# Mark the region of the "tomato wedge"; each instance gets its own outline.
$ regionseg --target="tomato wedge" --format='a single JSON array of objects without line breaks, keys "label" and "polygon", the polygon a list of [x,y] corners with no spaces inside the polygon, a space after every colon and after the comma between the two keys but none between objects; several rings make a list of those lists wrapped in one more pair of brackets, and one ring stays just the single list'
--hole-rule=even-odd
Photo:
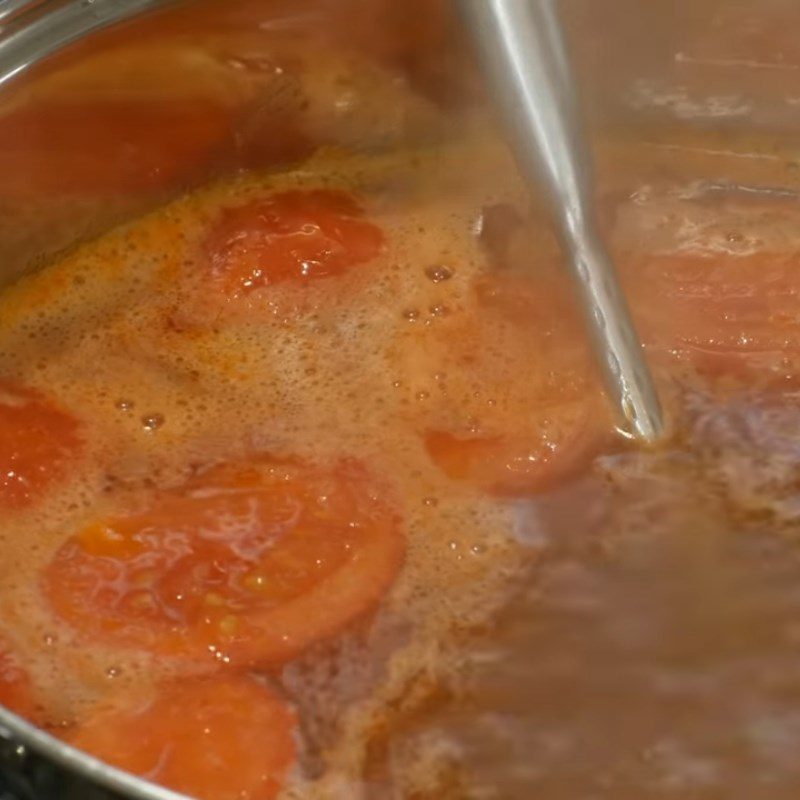
[{"label": "tomato wedge", "polygon": [[31,719],[35,716],[35,705],[33,699],[30,678],[15,654],[0,640],[0,705],[1,705],[22,716]]},{"label": "tomato wedge", "polygon": [[221,284],[227,293],[237,295],[280,282],[289,281],[304,283],[325,277],[341,274],[353,267],[370,261],[380,253],[384,240],[382,231],[364,217],[364,211],[354,198],[342,191],[325,189],[280,191],[258,201],[225,211],[207,237],[205,247],[214,281]]},{"label": "tomato wedge", "polygon": [[79,424],[72,416],[36,390],[0,381],[0,507],[12,509],[23,507],[34,501],[39,493],[65,473],[69,460],[75,456],[80,448]]},{"label": "tomato wedge", "polygon": [[800,374],[800,260],[795,254],[763,252],[743,255],[728,253],[694,253],[690,252],[635,258],[624,265],[632,306],[646,343],[656,350],[690,362],[694,367],[711,376],[757,377],[781,381],[790,380]]},{"label": "tomato wedge", "polygon": [[114,705],[102,709],[67,735],[69,743],[112,765],[201,800],[270,800],[279,792],[295,760],[296,717],[285,702],[255,680],[244,678],[227,678],[210,681],[198,680],[162,686],[155,695],[117,700]]},{"label": "tomato wedge", "polygon": [[95,522],[64,543],[44,573],[45,590],[56,612],[84,634],[147,650],[224,663],[280,662],[292,657],[314,641],[335,633],[344,625],[374,606],[391,584],[403,560],[404,540],[397,519],[387,505],[376,499],[372,483],[362,466],[347,460],[329,469],[298,462],[264,457],[254,461],[216,466],[176,489],[159,492],[143,510]]},{"label": "tomato wedge", "polygon": [[445,431],[430,431],[424,440],[427,452],[437,465],[452,479],[466,482],[488,493],[500,496],[522,496],[543,491],[581,471],[598,451],[603,440],[610,438],[602,423],[604,416],[598,403],[578,401],[535,410],[537,431],[526,430],[520,437],[508,433],[494,436],[466,433],[460,435]]},{"label": "tomato wedge", "polygon": [[[444,335],[439,343],[421,345],[428,353],[440,351],[435,362],[443,375],[448,395],[463,398],[455,408],[467,413],[455,414],[447,407],[438,416],[453,418],[445,425],[430,426],[423,434],[428,456],[452,479],[462,481],[490,494],[520,496],[539,492],[585,468],[597,452],[612,439],[613,428],[599,384],[592,369],[580,320],[570,312],[568,288],[550,278],[538,280],[512,273],[496,273],[477,286],[475,304],[454,327],[444,329]],[[511,369],[519,376],[516,384],[509,387],[507,377]]]}]

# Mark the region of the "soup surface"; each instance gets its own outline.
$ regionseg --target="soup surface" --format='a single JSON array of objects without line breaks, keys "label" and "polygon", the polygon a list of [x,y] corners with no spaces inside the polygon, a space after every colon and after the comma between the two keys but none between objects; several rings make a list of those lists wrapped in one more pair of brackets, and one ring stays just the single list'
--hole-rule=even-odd
[{"label": "soup surface", "polygon": [[[471,107],[453,110],[426,84],[330,43],[304,62],[283,30],[245,42],[212,34],[190,46],[163,45],[173,82],[158,84],[164,96],[195,91],[194,138],[173,140],[162,97],[151,107],[128,86],[143,131],[132,159],[114,163],[96,142],[74,164],[49,151],[36,180],[9,181],[4,191],[33,206],[59,187],[78,203],[106,204],[115,193],[140,193],[154,209],[62,254],[0,294],[0,696],[2,704],[100,759],[189,795],[210,800],[288,798],[795,798],[800,790],[797,560],[800,339],[796,164],[780,143],[733,135],[724,147],[710,147],[707,133],[676,129],[601,137],[597,149],[601,215],[670,419],[671,439],[656,451],[637,449],[617,430],[593,364],[556,242],[541,208],[530,200],[497,133]],[[63,69],[26,88],[0,115],[0,137],[53,125],[67,143],[74,118],[125,121],[119,102],[128,68],[158,59],[100,51],[85,72]],[[206,175],[212,152],[227,135],[227,173],[165,202],[162,186]],[[71,107],[51,102],[64,85],[82,88]],[[282,121],[269,147],[263,144],[265,119]]]}]

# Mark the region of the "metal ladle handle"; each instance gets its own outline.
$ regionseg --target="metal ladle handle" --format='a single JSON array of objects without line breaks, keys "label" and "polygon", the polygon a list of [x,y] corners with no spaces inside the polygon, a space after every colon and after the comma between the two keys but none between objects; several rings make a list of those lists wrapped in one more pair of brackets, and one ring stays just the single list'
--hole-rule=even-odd
[{"label": "metal ladle handle", "polygon": [[600,361],[607,388],[621,415],[624,432],[650,443],[662,437],[664,426],[660,404],[615,269],[596,226],[590,162],[581,131],[580,116],[569,61],[554,0],[457,0],[482,60],[487,80],[506,123],[514,152],[522,172],[531,185],[545,183],[564,250],[568,257],[596,353]]}]

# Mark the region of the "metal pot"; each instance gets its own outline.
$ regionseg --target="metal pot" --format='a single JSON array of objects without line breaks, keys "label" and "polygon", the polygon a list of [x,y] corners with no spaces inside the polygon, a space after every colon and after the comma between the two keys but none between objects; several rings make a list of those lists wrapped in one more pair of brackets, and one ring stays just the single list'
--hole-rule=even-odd
[{"label": "metal pot", "polygon": [[[645,4],[628,0],[615,0],[616,20],[609,20],[592,0],[569,0],[575,28],[587,34],[578,69],[584,81],[595,80],[590,125],[625,124],[636,118],[645,131],[657,131],[664,120],[689,125],[767,123],[781,130],[797,127],[797,97],[789,98],[783,106],[773,98],[771,84],[754,69],[748,72],[745,57],[739,61],[750,82],[740,90],[736,63],[727,77],[719,63],[713,66],[714,93],[731,99],[722,116],[719,102],[702,103],[704,88],[679,89],[681,80],[692,79],[690,55],[671,63],[672,75],[661,66],[679,50],[674,43],[689,31],[695,15],[705,21],[726,4],[717,0],[686,3],[687,21],[681,21],[672,2]],[[191,29],[194,24],[208,24],[207,17],[197,23],[195,7],[211,8],[214,3],[167,0],[5,0],[0,3],[0,110],[34,86],[40,74],[83,58],[97,42],[108,49],[130,43],[161,26]],[[0,706],[0,800],[123,800],[180,800],[181,795],[111,767],[75,749]],[[156,187],[77,207],[56,196],[53,201],[64,206],[60,225],[26,228],[15,221],[15,199],[3,199],[3,174],[0,166],[0,247],[4,256],[0,269],[0,286],[60,250],[158,202],[200,180],[203,174],[161,183]],[[328,7],[349,5],[359,14],[370,10],[369,0],[270,0],[261,3],[276,26]],[[414,18],[408,29],[428,49],[441,45],[435,34],[425,31],[411,9],[418,0],[385,0],[383,7],[396,24],[403,15]],[[447,82],[451,90],[470,92],[460,85],[462,63],[448,55],[437,60],[432,83]],[[259,5],[259,0],[217,0],[217,8],[234,18],[239,11]],[[409,69],[423,69],[415,48],[390,54]],[[639,33],[645,29],[658,32],[652,46],[643,46]],[[608,63],[609,52],[614,54],[614,62],[606,71],[598,68]],[[211,171],[229,168],[232,164],[223,160]],[[386,22],[386,12],[371,21]],[[767,5],[779,7],[782,0],[771,0]],[[0,138],[0,152],[9,144]]]}]

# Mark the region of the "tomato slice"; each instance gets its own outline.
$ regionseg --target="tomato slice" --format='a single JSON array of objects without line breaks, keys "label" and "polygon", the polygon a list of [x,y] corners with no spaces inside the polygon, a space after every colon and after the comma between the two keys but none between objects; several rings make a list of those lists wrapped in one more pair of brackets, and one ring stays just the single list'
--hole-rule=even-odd
[{"label": "tomato slice", "polygon": [[141,101],[88,101],[72,103],[48,103],[13,111],[0,117],[0,164],[3,176],[2,193],[31,194],[50,192],[87,195],[98,194],[116,194],[157,189],[187,180],[209,164],[230,133],[230,110],[207,100],[162,103]]},{"label": "tomato slice", "polygon": [[0,705],[1,705],[22,716],[31,719],[35,716],[35,705],[33,699],[31,683],[28,674],[22,666],[17,656],[0,639]]},{"label": "tomato slice", "polygon": [[292,710],[276,695],[252,679],[238,677],[213,680],[198,680],[162,686],[155,695],[117,700],[114,705],[102,709],[66,736],[69,743],[114,766],[200,800],[270,800],[279,792],[295,760],[296,719]]},{"label": "tomato slice", "polygon": [[581,471],[598,451],[604,440],[610,439],[606,427],[596,423],[605,418],[598,403],[588,401],[562,404],[547,409],[535,408],[537,431],[526,430],[520,437],[507,433],[495,436],[466,433],[461,435],[446,431],[430,431],[424,440],[427,452],[437,465],[452,479],[466,482],[488,493],[500,496],[522,496],[546,490]]},{"label": "tomato slice", "polygon": [[[477,286],[476,303],[457,329],[447,331],[441,363],[449,393],[466,399],[458,404],[468,412],[468,419],[455,419],[447,425],[430,426],[423,435],[429,457],[450,477],[495,495],[522,496],[542,491],[584,469],[598,451],[612,440],[613,428],[589,355],[581,322],[571,309],[568,287],[559,281],[499,272]],[[462,380],[451,387],[456,369]],[[512,386],[508,380],[509,373],[518,375]]]},{"label": "tomato slice", "polygon": [[705,373],[715,376],[761,377],[785,380],[797,376],[800,362],[800,260],[794,254],[761,252],[744,255],[725,253],[693,253],[689,252],[634,259],[625,268],[633,310],[646,343],[657,350],[688,361]]},{"label": "tomato slice", "polygon": [[69,460],[75,456],[80,448],[79,424],[73,417],[37,391],[0,381],[0,507],[19,508],[32,503],[41,491],[64,474]]},{"label": "tomato slice", "polygon": [[57,553],[44,574],[46,592],[58,614],[81,631],[129,646],[193,658],[240,662],[280,662],[292,657],[311,643],[334,632],[375,605],[392,582],[402,562],[405,541],[393,512],[376,498],[371,481],[361,466],[347,460],[330,469],[266,457],[259,460],[215,467],[176,489],[159,493],[145,510],[95,522],[67,541]]},{"label": "tomato slice", "polygon": [[284,281],[304,283],[324,277],[338,275],[357,265],[365,263],[376,257],[382,249],[384,238],[382,231],[364,217],[363,208],[348,194],[339,190],[316,189],[279,192],[258,201],[224,211],[217,223],[206,239],[205,247],[214,280],[222,284],[228,293],[235,295]]}]

